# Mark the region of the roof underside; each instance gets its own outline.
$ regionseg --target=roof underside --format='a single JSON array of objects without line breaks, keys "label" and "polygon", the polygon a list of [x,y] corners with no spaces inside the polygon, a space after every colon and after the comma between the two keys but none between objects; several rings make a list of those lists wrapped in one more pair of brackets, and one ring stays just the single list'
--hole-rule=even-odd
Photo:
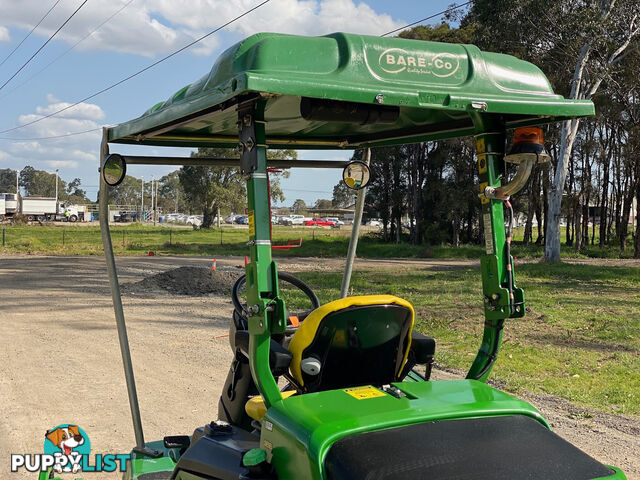
[{"label": "roof underside", "polygon": [[269,148],[350,148],[408,143],[469,135],[475,133],[470,113],[479,111],[502,116],[507,128],[548,123],[573,117],[594,115],[593,102],[569,100],[555,94],[543,73],[534,65],[506,55],[482,52],[476,46],[362,36],[338,33],[323,37],[307,37],[265,33],[252,36],[228,49],[218,59],[208,74],[145,112],[142,116],[108,129],[109,142],[167,146],[208,147],[231,147],[237,144],[237,104],[254,99],[262,99],[265,103],[266,136]]}]

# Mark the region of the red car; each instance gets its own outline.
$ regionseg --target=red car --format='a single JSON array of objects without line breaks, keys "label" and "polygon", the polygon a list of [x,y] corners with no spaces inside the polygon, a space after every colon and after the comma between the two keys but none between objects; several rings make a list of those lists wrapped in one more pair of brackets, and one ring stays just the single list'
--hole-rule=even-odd
[{"label": "red car", "polygon": [[310,220],[305,220],[304,223],[305,226],[325,226],[336,227],[336,223],[335,222],[331,220],[327,220],[326,218],[314,218]]}]

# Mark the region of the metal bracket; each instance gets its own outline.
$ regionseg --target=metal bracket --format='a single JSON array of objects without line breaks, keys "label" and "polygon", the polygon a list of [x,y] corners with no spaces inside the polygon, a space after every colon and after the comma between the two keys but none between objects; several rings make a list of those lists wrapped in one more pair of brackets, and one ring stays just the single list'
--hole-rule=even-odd
[{"label": "metal bracket", "polygon": [[137,446],[133,448],[134,453],[135,452],[152,458],[159,458],[163,456],[163,453],[159,450],[154,449],[146,446],[142,447],[137,447]]},{"label": "metal bracket", "polygon": [[254,118],[255,114],[255,103],[251,102],[238,107],[238,120],[237,124],[239,132],[239,141],[238,148],[240,155],[241,170],[244,175],[250,174],[258,168],[258,158],[256,146],[256,135],[255,128],[256,122]]}]

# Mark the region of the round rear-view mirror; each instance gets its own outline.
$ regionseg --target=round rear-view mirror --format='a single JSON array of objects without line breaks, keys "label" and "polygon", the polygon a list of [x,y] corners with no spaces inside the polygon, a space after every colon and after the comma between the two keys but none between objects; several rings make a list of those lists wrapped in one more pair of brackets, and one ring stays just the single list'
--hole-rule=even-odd
[{"label": "round rear-view mirror", "polygon": [[122,182],[126,174],[126,163],[123,156],[116,154],[109,154],[105,159],[101,170],[102,176],[106,184],[110,186],[116,186]]},{"label": "round rear-view mirror", "polygon": [[366,163],[359,161],[351,161],[343,170],[343,180],[349,189],[359,190],[366,187],[370,180],[370,171],[369,167]]}]

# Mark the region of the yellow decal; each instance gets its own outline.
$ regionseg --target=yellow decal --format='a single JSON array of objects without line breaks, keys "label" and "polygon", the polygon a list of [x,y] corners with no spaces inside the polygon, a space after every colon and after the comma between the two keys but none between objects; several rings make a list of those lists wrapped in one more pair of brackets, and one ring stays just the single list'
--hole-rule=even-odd
[{"label": "yellow decal", "polygon": [[484,204],[489,203],[489,199],[484,195],[485,189],[488,185],[488,182],[484,182],[480,184],[481,197],[480,195],[481,203]]},{"label": "yellow decal", "polygon": [[264,448],[270,451],[273,449],[273,444],[269,441],[265,439],[263,442]]},{"label": "yellow decal", "polygon": [[344,392],[353,397],[359,400],[385,396],[385,393],[371,386],[364,387],[358,387],[354,388],[344,389]]},{"label": "yellow decal", "polygon": [[255,236],[255,225],[254,212],[250,211],[248,215],[248,220],[249,234],[250,238]]},{"label": "yellow decal", "polygon": [[477,153],[478,155],[485,152],[485,142],[484,138],[478,138],[476,143]]},{"label": "yellow decal", "polygon": [[481,175],[487,171],[487,155],[485,154],[480,154],[480,152],[477,156],[478,162],[478,170]]}]

